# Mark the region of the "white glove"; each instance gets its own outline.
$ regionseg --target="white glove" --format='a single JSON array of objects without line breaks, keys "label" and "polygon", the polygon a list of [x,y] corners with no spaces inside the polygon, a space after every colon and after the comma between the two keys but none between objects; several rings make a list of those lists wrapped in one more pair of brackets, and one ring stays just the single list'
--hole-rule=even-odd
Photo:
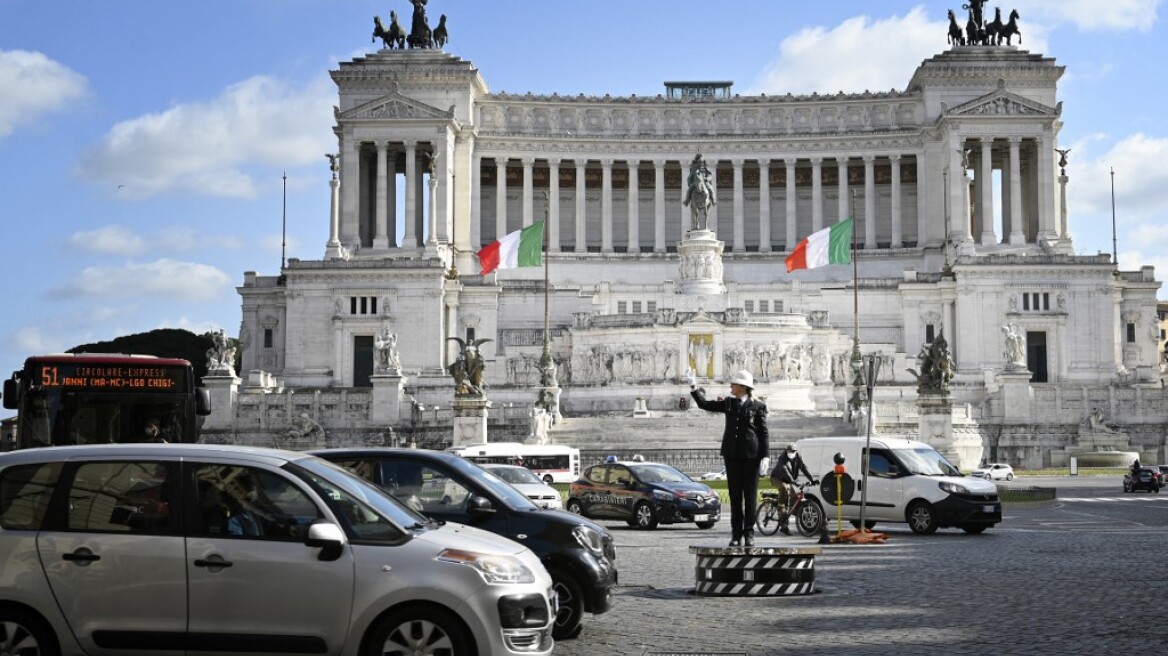
[{"label": "white glove", "polygon": [[694,373],[692,369],[687,369],[685,373],[685,378],[691,388],[696,386],[696,378]]}]

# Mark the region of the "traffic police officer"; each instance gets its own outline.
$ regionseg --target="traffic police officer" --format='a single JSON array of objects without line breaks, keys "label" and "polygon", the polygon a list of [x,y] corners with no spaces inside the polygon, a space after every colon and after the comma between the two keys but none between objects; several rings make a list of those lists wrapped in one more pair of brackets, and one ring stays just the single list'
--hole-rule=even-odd
[{"label": "traffic police officer", "polygon": [[748,370],[735,372],[729,379],[731,395],[712,401],[705,399],[705,389],[696,388],[696,381],[692,372],[688,372],[691,395],[700,409],[726,414],[726,418],[720,453],[724,459],[731,510],[731,546],[754,546],[753,529],[757,503],[760,461],[768,456],[767,408],[765,404],[752,398],[753,376]]}]

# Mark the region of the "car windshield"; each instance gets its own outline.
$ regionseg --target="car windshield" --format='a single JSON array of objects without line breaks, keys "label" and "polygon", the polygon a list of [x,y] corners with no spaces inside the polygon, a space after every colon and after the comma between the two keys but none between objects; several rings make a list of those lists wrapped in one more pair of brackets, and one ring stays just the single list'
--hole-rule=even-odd
[{"label": "car windshield", "polygon": [[541,509],[515,488],[495,474],[469,461],[458,458],[452,460],[452,466],[467,477],[493,493],[510,509],[518,511],[535,511]]},{"label": "car windshield", "polygon": [[892,453],[904,468],[904,473],[931,476],[961,476],[960,471],[938,452],[930,447],[922,447],[910,449],[893,449]]},{"label": "car windshield", "polygon": [[691,479],[684,474],[670,466],[662,464],[641,464],[637,465],[631,465],[630,468],[641,482],[652,483],[672,483],[691,482]]},{"label": "car windshield", "polygon": [[542,480],[530,470],[522,467],[504,466],[498,467],[486,467],[484,469],[510,484],[543,484]]},{"label": "car windshield", "polygon": [[431,523],[426,517],[413,511],[376,486],[338,466],[318,458],[302,458],[290,463],[285,468],[311,483],[326,500],[335,514],[350,523],[350,528],[358,538],[400,540],[403,529],[416,530],[425,528]]}]

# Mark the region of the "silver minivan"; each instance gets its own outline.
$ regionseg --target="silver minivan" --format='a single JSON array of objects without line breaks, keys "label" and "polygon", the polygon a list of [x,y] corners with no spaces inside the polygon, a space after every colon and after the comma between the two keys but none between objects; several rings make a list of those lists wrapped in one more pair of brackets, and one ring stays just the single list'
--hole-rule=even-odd
[{"label": "silver minivan", "polygon": [[131,653],[156,655],[277,653],[284,654],[548,654],[552,651],[551,623],[556,611],[551,579],[537,557],[519,543],[468,526],[433,523],[354,475],[314,457],[286,451],[210,445],[128,444],[34,449],[0,455],[0,653],[100,656]]}]

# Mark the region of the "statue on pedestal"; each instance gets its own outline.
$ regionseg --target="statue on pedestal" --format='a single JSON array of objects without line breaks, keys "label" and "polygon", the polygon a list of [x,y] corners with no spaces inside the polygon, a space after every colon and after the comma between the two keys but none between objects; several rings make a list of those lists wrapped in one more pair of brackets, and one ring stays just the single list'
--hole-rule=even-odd
[{"label": "statue on pedestal", "polygon": [[448,368],[449,373],[455,380],[456,394],[464,395],[469,394],[483,395],[483,377],[485,369],[485,362],[479,349],[480,345],[493,340],[486,338],[469,341],[465,341],[457,337],[450,337],[446,339],[458,342],[460,346],[460,355]]},{"label": "statue on pedestal", "polygon": [[1005,339],[1005,348],[1003,355],[1007,364],[1007,369],[1024,369],[1027,367],[1026,358],[1026,350],[1025,337],[1014,324],[1007,324],[1000,327]]},{"label": "statue on pedestal", "polygon": [[713,174],[699,152],[691,163],[687,180],[688,187],[683,205],[691,208],[692,230],[706,230],[709,210],[716,204],[714,189],[714,179]]},{"label": "statue on pedestal", "polygon": [[376,336],[374,344],[376,357],[375,366],[377,373],[400,372],[400,359],[396,345],[398,336],[390,330],[386,325]]},{"label": "statue on pedestal", "polygon": [[918,359],[920,363],[920,373],[912,368],[906,370],[918,380],[918,393],[947,394],[949,390],[949,385],[953,377],[954,364],[942,331],[931,344],[926,344],[922,346]]}]

